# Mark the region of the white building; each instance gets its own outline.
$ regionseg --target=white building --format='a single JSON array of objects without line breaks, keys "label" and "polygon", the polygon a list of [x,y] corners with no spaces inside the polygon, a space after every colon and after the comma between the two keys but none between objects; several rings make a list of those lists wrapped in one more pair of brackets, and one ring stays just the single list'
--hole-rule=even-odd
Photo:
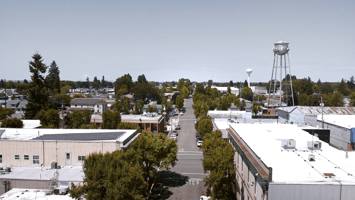
[{"label": "white building", "polygon": [[229,141],[237,151],[234,158],[236,174],[236,183],[237,199],[270,200],[309,200],[320,199],[331,200],[335,199],[348,200],[353,200],[355,196],[355,152],[346,152],[334,148],[298,128],[297,126],[289,124],[230,124],[229,135]]},{"label": "white building", "polygon": [[92,113],[98,114],[102,114],[107,108],[107,103],[103,100],[96,98],[76,98],[72,100],[71,103],[70,109],[73,110],[83,111],[84,110],[88,110]]},{"label": "white building", "polygon": [[[227,94],[228,90],[228,87],[221,87],[215,86],[211,86],[212,90],[214,88],[221,92],[226,92]],[[237,95],[235,96],[239,95],[239,89],[235,87],[230,87],[231,91],[231,93]]]}]

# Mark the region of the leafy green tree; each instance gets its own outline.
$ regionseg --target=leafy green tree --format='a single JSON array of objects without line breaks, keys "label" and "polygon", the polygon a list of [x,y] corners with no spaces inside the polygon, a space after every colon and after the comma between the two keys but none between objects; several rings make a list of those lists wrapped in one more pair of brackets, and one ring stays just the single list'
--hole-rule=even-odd
[{"label": "leafy green tree", "polygon": [[46,128],[51,126],[51,127],[55,128],[59,128],[60,120],[59,116],[59,112],[56,110],[48,109],[47,111],[43,110],[37,113],[36,118],[38,118],[40,120],[42,127],[42,128]]},{"label": "leafy green tree", "polygon": [[350,90],[351,88],[351,90],[355,88],[355,80],[354,76],[351,76],[349,81],[347,81],[347,85]]},{"label": "leafy green tree", "polygon": [[141,114],[143,113],[144,101],[140,99],[136,101],[134,105],[134,114]]},{"label": "leafy green tree", "polygon": [[87,124],[82,124],[80,127],[80,129],[97,129],[96,125],[95,124],[85,125]]},{"label": "leafy green tree", "polygon": [[10,89],[15,88],[15,83],[14,85],[13,81],[8,81],[5,87],[6,89]]},{"label": "leafy green tree", "polygon": [[337,92],[338,90],[341,94],[345,95],[348,95],[349,94],[349,90],[347,85],[344,80],[343,78],[338,86],[337,84]]},{"label": "leafy green tree", "polygon": [[103,129],[116,129],[119,124],[121,120],[121,118],[120,114],[117,110],[112,112],[112,111],[108,109],[109,110],[104,111],[102,116],[103,120]]},{"label": "leafy green tree", "polygon": [[180,109],[184,106],[184,100],[182,96],[180,95],[178,95],[176,99],[176,106],[179,110]]},{"label": "leafy green tree", "polygon": [[83,95],[79,94],[74,94],[72,98],[72,99],[79,98],[84,98]]},{"label": "leafy green tree", "polygon": [[210,134],[213,130],[213,126],[212,119],[209,115],[208,117],[203,117],[198,120],[197,131],[201,136],[203,139],[205,135]]},{"label": "leafy green tree", "polygon": [[117,129],[137,129],[137,132],[141,133],[141,131],[140,127],[130,123],[123,123],[121,122],[117,127]]},{"label": "leafy green tree", "polygon": [[92,83],[91,84],[93,88],[97,90],[98,89],[101,87],[100,84],[100,82],[97,78],[97,76],[94,76],[94,79]]},{"label": "leafy green tree", "polygon": [[229,86],[233,87],[234,85],[233,81],[232,80],[229,82]]},{"label": "leafy green tree", "polygon": [[206,135],[203,140],[202,149],[204,149],[204,154],[203,165],[205,173],[210,172],[209,176],[204,180],[207,187],[207,195],[212,196],[213,199],[235,199],[235,195],[233,192],[235,175],[234,164],[234,155],[235,151],[230,143],[225,140],[221,138],[221,131],[215,131],[210,134]]},{"label": "leafy green tree", "polygon": [[319,104],[319,97],[316,95],[308,95],[304,93],[298,95],[298,105],[309,106],[318,106]]},{"label": "leafy green tree", "polygon": [[147,83],[148,81],[146,79],[145,75],[143,74],[139,76],[138,75],[137,82],[140,83]]},{"label": "leafy green tree", "polygon": [[32,119],[36,116],[39,111],[43,109],[47,109],[48,107],[47,103],[49,98],[49,92],[45,84],[44,72],[45,74],[46,72],[47,67],[43,62],[43,60],[40,54],[36,53],[32,56],[33,60],[29,62],[29,67],[31,75],[32,82],[29,83],[28,88],[28,102],[27,107],[25,110],[25,117],[28,119]]},{"label": "leafy green tree", "polygon": [[253,101],[253,93],[251,89],[252,88],[246,87],[245,86],[242,90],[241,94],[241,98],[251,101]]},{"label": "leafy green tree", "polygon": [[153,135],[154,134],[143,130],[141,135],[131,144],[131,148],[127,152],[127,161],[134,163],[138,163],[143,170],[144,181],[146,179],[148,183],[147,188],[150,188],[151,184],[153,183],[154,179],[157,175],[157,169],[161,169],[170,170],[170,167],[175,167],[177,160],[177,152],[178,150],[177,145],[177,141],[168,139],[165,134],[161,134]]},{"label": "leafy green tree", "polygon": [[245,100],[242,100],[240,103],[240,110],[245,110],[246,105]]},{"label": "leafy green tree", "polygon": [[330,94],[334,92],[334,90],[333,85],[327,82],[323,83],[322,82],[319,86],[319,92],[322,94]]},{"label": "leafy green tree", "polygon": [[0,120],[3,120],[15,113],[15,111],[10,108],[3,108],[0,104]]},{"label": "leafy green tree", "polygon": [[324,105],[327,106],[343,106],[343,96],[344,98],[343,94],[337,91],[332,94],[325,95]]},{"label": "leafy green tree", "polygon": [[52,96],[61,92],[60,79],[60,75],[59,77],[60,72],[58,67],[55,61],[52,61],[52,62],[49,67],[49,71],[48,69],[49,74],[46,77],[45,81],[47,86],[50,91],[50,95]]},{"label": "leafy green tree", "polygon": [[132,93],[134,93],[134,98],[136,99],[140,99],[146,102],[150,101],[149,100],[153,101],[157,101],[159,104],[163,95],[160,89],[156,87],[155,87],[154,83],[142,82],[138,82],[140,83],[136,83],[132,89]]},{"label": "leafy green tree", "polygon": [[139,163],[127,162],[125,153],[121,150],[110,153],[103,154],[101,153],[94,153],[84,160],[83,170],[85,174],[84,183],[85,184],[77,186],[72,184],[69,193],[71,197],[77,199],[84,196],[88,200],[92,200],[103,199],[107,200],[124,199],[129,199],[140,200],[144,198],[142,194],[146,192],[146,183],[143,177],[143,171]]},{"label": "leafy green tree", "polygon": [[262,111],[262,110],[259,104],[255,103],[253,103],[252,108],[251,106],[252,112],[254,115],[258,115],[256,114]]},{"label": "leafy green tree", "polygon": [[127,113],[129,113],[131,109],[131,106],[129,98],[125,97],[121,97],[120,99],[116,99],[116,103],[113,105],[113,109],[114,108],[120,112]]},{"label": "leafy green tree", "polygon": [[104,76],[102,76],[101,85],[102,87],[106,87],[107,86]]},{"label": "leafy green tree", "polygon": [[157,107],[155,106],[148,105],[147,112],[157,112]]},{"label": "leafy green tree", "polygon": [[85,125],[90,125],[91,115],[90,111],[86,110],[84,111],[73,111],[73,112],[68,114],[64,117],[64,121],[67,127],[72,128],[72,129],[79,128],[84,124]]},{"label": "leafy green tree", "polygon": [[188,97],[190,93],[189,89],[185,86],[181,89],[181,94],[183,98],[187,98]]},{"label": "leafy green tree", "polygon": [[117,99],[117,95],[119,95],[118,98],[122,95],[126,94],[131,92],[131,88],[133,87],[133,83],[132,78],[129,74],[125,74],[125,75],[119,78],[117,78],[114,84],[116,96]]},{"label": "leafy green tree", "polygon": [[207,114],[208,110],[210,110],[210,109],[209,105],[205,102],[201,100],[199,100],[193,104],[194,112],[196,118],[198,118],[201,114],[202,112],[206,114]]},{"label": "leafy green tree", "polygon": [[316,84],[310,79],[310,77],[302,79],[296,79],[292,81],[293,86],[295,91],[300,94],[304,93],[308,95],[312,95],[314,92],[314,87],[312,87]]},{"label": "leafy green tree", "polygon": [[2,120],[1,127],[6,128],[23,128],[23,123],[20,119],[14,118],[9,118]]}]

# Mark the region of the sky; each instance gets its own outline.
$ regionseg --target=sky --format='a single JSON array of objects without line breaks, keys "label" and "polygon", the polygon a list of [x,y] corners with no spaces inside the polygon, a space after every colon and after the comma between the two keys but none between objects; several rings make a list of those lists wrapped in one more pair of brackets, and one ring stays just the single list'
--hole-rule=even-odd
[{"label": "sky", "polygon": [[92,81],[94,76],[113,81],[128,72],[135,81],[139,75],[144,74],[148,81],[178,81],[180,77],[200,82],[212,79],[214,82],[244,81],[247,77],[246,69],[252,68],[251,82],[266,82],[270,80],[272,71],[274,43],[280,40],[289,42],[289,51],[292,74],[299,78],[309,77],[314,81],[339,82],[342,78],[348,79],[355,74],[355,0],[290,0],[273,0],[263,1],[247,0],[130,0],[100,1],[80,0],[72,1],[68,0],[54,1],[46,0],[16,1],[0,0],[0,79],[15,80],[30,79],[28,62],[32,59],[32,55],[37,52],[42,55],[45,64],[49,65],[54,59],[59,67],[61,80],[85,81],[87,75]]}]

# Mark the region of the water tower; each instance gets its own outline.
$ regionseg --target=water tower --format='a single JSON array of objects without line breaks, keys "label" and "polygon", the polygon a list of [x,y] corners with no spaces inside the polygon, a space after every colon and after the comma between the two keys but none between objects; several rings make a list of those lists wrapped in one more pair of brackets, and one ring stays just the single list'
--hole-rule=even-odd
[{"label": "water tower", "polygon": [[246,72],[248,75],[248,86],[250,89],[250,74],[252,73],[252,69],[248,68],[246,71]]},{"label": "water tower", "polygon": [[289,59],[289,46],[288,48],[289,43],[282,41],[282,40],[274,44],[275,46],[273,50],[274,54],[274,59],[271,79],[270,82],[268,100],[268,106],[271,107],[287,106],[288,105],[294,106],[293,90],[292,85],[292,77]]}]

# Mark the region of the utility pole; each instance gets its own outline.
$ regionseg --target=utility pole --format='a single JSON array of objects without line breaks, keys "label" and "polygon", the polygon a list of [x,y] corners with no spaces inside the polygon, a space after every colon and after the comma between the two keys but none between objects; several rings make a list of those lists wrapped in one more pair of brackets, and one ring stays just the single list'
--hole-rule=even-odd
[{"label": "utility pole", "polygon": [[322,107],[322,129],[324,129],[324,125],[323,114],[323,110],[324,104],[322,100],[322,96],[321,98],[321,102],[320,106]]}]

